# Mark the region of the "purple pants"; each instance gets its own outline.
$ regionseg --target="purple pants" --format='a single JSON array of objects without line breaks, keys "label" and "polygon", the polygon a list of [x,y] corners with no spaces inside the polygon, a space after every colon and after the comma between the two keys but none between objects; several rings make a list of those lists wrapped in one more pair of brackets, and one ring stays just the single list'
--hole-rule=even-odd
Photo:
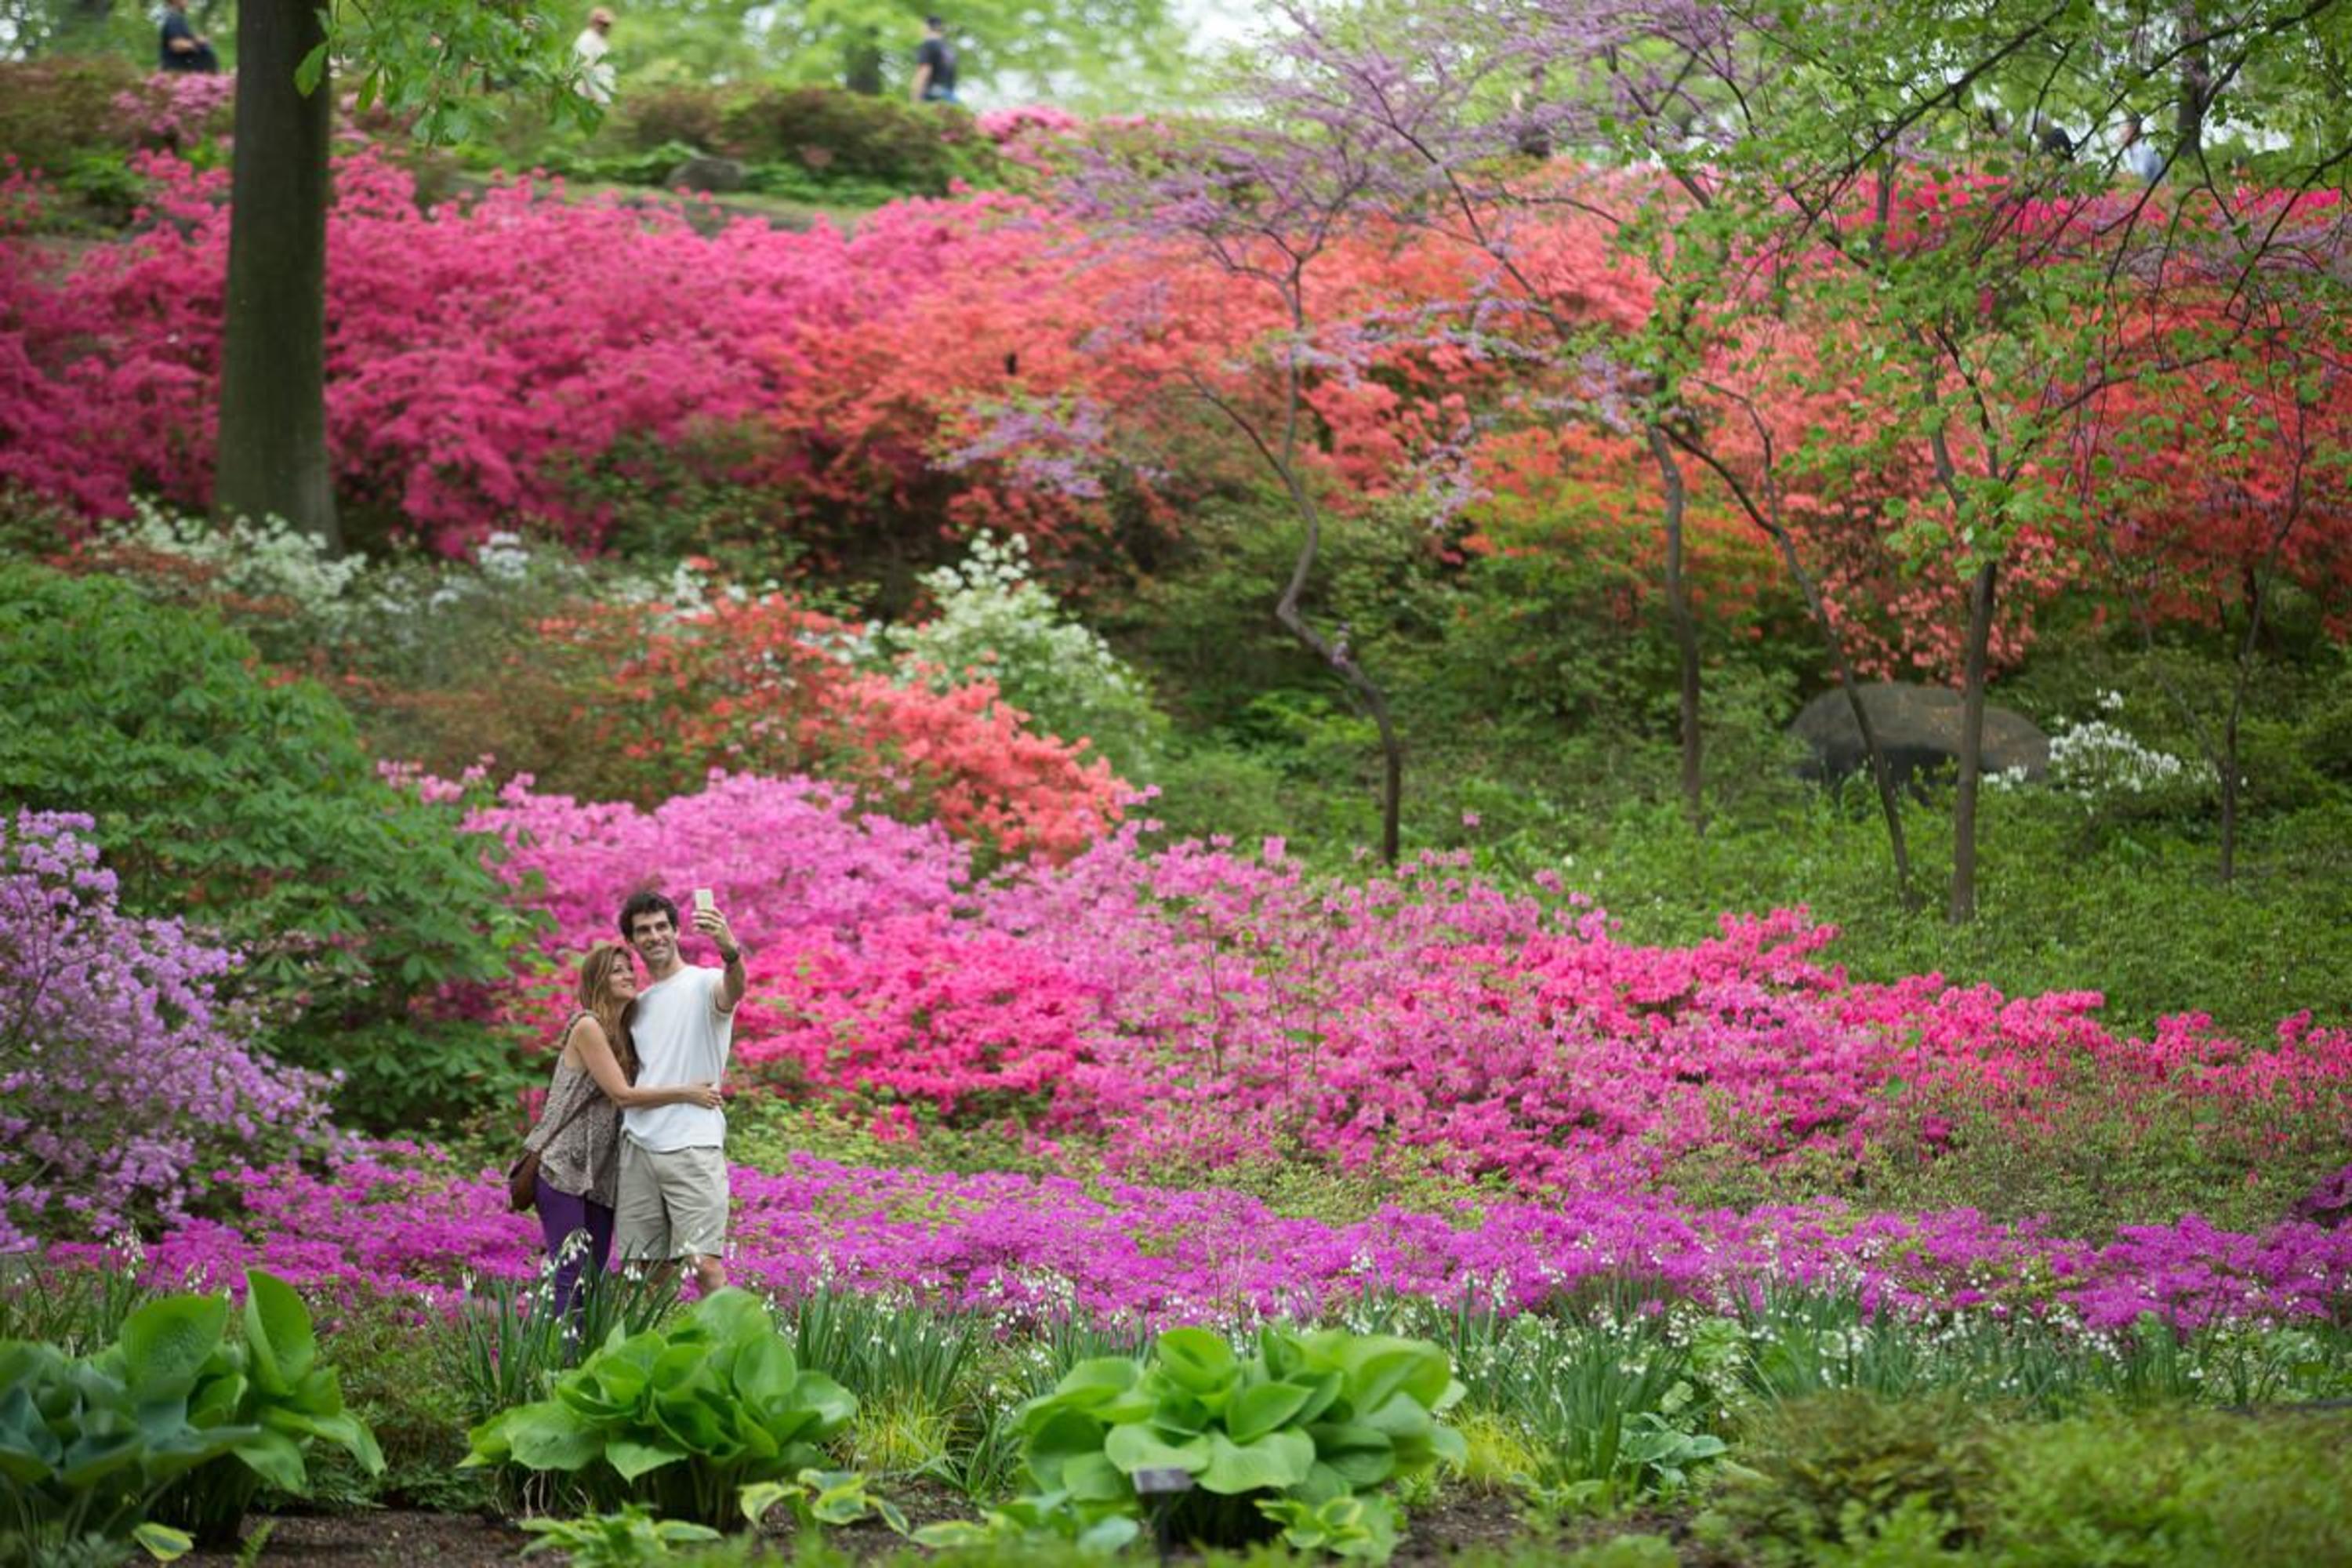
[{"label": "purple pants", "polygon": [[[581,1195],[563,1193],[551,1187],[542,1173],[537,1181],[537,1209],[550,1257],[558,1260],[551,1289],[551,1308],[558,1315],[568,1311],[572,1305],[584,1263],[600,1276],[607,1270],[614,1229],[614,1209]],[[587,1246],[583,1250],[575,1242],[568,1250],[565,1244],[577,1232],[586,1232]]]}]

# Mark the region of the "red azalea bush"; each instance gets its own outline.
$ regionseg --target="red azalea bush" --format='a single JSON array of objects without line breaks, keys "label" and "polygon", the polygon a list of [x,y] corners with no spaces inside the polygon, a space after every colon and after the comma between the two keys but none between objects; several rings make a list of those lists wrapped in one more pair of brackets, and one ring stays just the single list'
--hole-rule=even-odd
[{"label": "red azalea bush", "polygon": [[688,609],[654,605],[595,606],[542,627],[542,640],[525,661],[534,671],[573,670],[568,731],[603,763],[600,794],[656,801],[718,769],[780,774],[803,772],[852,784],[869,805],[903,819],[931,822],[996,858],[1069,857],[1117,823],[1131,788],[1084,752],[1083,742],[1042,735],[984,679],[939,689],[850,661],[858,629],[774,594]]}]

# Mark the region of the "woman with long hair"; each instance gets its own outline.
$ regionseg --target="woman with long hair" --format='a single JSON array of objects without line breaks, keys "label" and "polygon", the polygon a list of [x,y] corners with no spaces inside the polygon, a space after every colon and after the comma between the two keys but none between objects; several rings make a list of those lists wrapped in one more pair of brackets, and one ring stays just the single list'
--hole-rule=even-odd
[{"label": "woman with long hair", "polygon": [[571,1308],[585,1262],[599,1275],[607,1268],[614,1231],[622,1108],[688,1103],[716,1108],[721,1098],[716,1083],[641,1089],[634,1084],[638,1064],[628,1027],[637,992],[634,953],[621,943],[601,942],[592,948],[582,963],[577,992],[578,1007],[559,1036],[560,1051],[541,1119],[525,1145],[541,1151],[535,1202],[550,1255],[556,1262],[551,1304],[558,1314]]}]

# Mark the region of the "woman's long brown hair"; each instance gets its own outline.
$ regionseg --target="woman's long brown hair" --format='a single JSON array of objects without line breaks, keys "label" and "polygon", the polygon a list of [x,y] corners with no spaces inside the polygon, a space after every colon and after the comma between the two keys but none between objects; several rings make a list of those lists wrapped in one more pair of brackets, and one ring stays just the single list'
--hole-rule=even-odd
[{"label": "woman's long brown hair", "polygon": [[635,999],[625,1003],[612,993],[610,981],[618,967],[634,963],[633,953],[624,944],[607,942],[595,944],[583,962],[577,993],[578,1006],[594,1016],[602,1026],[625,1079],[634,1084],[639,1067],[629,1026]]}]

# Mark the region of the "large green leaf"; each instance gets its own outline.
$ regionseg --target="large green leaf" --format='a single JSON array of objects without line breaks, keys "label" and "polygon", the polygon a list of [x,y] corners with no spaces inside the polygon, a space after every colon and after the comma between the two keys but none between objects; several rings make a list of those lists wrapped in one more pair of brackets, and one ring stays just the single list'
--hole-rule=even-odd
[{"label": "large green leaf", "polygon": [[558,1404],[544,1402],[510,1410],[501,1418],[506,1456],[528,1468],[577,1471],[594,1460],[604,1445],[594,1428]]},{"label": "large green leaf", "polygon": [[1076,1458],[1063,1468],[1061,1485],[1079,1503],[1124,1503],[1132,1498],[1132,1488],[1126,1474],[1104,1453],[1098,1451]]},{"label": "large green leaf", "polygon": [[1140,1369],[1133,1359],[1122,1357],[1100,1357],[1077,1362],[1059,1381],[1052,1394],[1032,1405],[1049,1403],[1059,1407],[1092,1409],[1134,1389],[1140,1375]]},{"label": "large green leaf", "polygon": [[740,1288],[729,1287],[714,1292],[698,1302],[692,1314],[692,1321],[716,1342],[744,1343],[774,1332],[773,1320],[760,1298]]},{"label": "large green leaf", "polygon": [[1316,1458],[1316,1444],[1303,1432],[1274,1432],[1246,1445],[1236,1444],[1222,1433],[1211,1432],[1204,1437],[1209,1446],[1209,1462],[1196,1474],[1197,1484],[1204,1490],[1227,1496],[1262,1489],[1282,1489],[1305,1479]]},{"label": "large green leaf", "polygon": [[1163,1331],[1156,1340],[1157,1365],[1162,1374],[1188,1392],[1202,1398],[1224,1392],[1240,1375],[1239,1361],[1223,1335],[1205,1329],[1184,1327]]},{"label": "large green leaf", "polygon": [[1101,1454],[1105,1440],[1103,1425],[1084,1413],[1066,1408],[1044,1411],[1042,1420],[1026,1435],[1023,1457],[1035,1482],[1044,1489],[1060,1488],[1065,1467],[1083,1456]]},{"label": "large green leaf", "polygon": [[1228,1402],[1223,1413],[1225,1428],[1236,1443],[1246,1444],[1298,1418],[1317,1392],[1312,1388],[1291,1382],[1270,1382],[1239,1389]]},{"label": "large green leaf", "polygon": [[317,1357],[317,1344],[310,1313],[295,1291],[284,1282],[259,1269],[247,1269],[244,1323],[254,1380],[264,1392],[282,1397],[293,1395],[310,1375]]},{"label": "large green leaf", "polygon": [[811,1423],[792,1435],[819,1439],[831,1436],[848,1425],[856,1415],[858,1405],[856,1396],[828,1375],[812,1371],[802,1373],[793,1386],[793,1400],[796,1405],[811,1414]]},{"label": "large green leaf", "polygon": [[1337,1473],[1351,1489],[1369,1489],[1387,1481],[1396,1468],[1395,1447],[1388,1434],[1377,1427],[1360,1423],[1331,1423],[1308,1427],[1318,1461]]},{"label": "large green leaf", "polygon": [[221,1340],[228,1320],[229,1305],[225,1296],[174,1295],[150,1301],[131,1313],[122,1325],[117,1346],[126,1383],[138,1400],[183,1398],[194,1389],[197,1374]]},{"label": "large green leaf", "polygon": [[735,1359],[730,1378],[736,1394],[763,1409],[791,1398],[798,1374],[797,1362],[781,1340],[772,1335],[745,1346]]},{"label": "large green leaf", "polygon": [[285,1492],[299,1494],[307,1489],[307,1472],[300,1446],[285,1433],[264,1427],[236,1444],[231,1452],[260,1479]]},{"label": "large green leaf", "polygon": [[370,1426],[347,1411],[328,1415],[310,1415],[299,1411],[281,1410],[264,1413],[264,1424],[292,1435],[334,1443],[342,1447],[372,1475],[381,1474],[384,1466],[381,1452]]},{"label": "large green leaf", "polygon": [[1423,1408],[1433,1407],[1444,1397],[1452,1379],[1450,1363],[1443,1352],[1425,1342],[1382,1335],[1363,1336],[1342,1349],[1339,1358],[1347,1374],[1346,1394],[1359,1414],[1382,1406],[1401,1393],[1408,1394]]},{"label": "large green leaf", "polygon": [[604,1446],[604,1458],[625,1480],[633,1481],[644,1474],[687,1458],[688,1450],[674,1444],[615,1437]]},{"label": "large green leaf", "polygon": [[1208,1464],[1211,1451],[1207,1436],[1198,1435],[1184,1437],[1161,1433],[1150,1423],[1133,1423],[1111,1428],[1102,1442],[1102,1453],[1121,1471],[1130,1476],[1139,1469],[1176,1468],[1196,1474]]}]

